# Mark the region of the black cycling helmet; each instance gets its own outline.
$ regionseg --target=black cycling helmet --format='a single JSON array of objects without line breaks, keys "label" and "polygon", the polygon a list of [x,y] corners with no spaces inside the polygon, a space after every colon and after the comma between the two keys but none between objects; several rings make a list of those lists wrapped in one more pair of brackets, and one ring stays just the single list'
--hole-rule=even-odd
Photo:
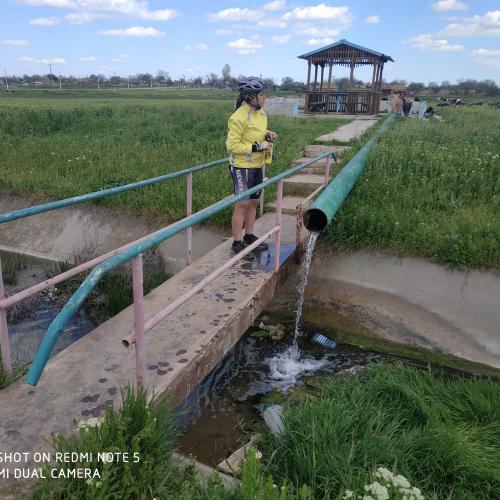
[{"label": "black cycling helmet", "polygon": [[263,91],[265,89],[265,85],[263,81],[256,77],[249,77],[242,80],[238,81],[238,86],[240,95],[245,96],[256,94]]}]

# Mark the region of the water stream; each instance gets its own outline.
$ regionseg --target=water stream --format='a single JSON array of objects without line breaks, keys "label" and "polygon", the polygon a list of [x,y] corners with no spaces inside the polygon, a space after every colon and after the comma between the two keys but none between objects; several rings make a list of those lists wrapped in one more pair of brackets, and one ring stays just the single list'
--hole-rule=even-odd
[{"label": "water stream", "polygon": [[303,373],[314,372],[322,368],[327,362],[326,358],[316,359],[301,353],[299,349],[298,340],[301,335],[300,320],[301,320],[305,289],[307,284],[312,257],[316,241],[318,237],[319,233],[315,232],[311,232],[308,239],[306,252],[302,264],[299,275],[298,296],[295,314],[294,335],[292,343],[286,350],[272,357],[267,359],[270,371],[270,377],[276,381],[279,381],[283,390],[295,385],[298,379]]}]

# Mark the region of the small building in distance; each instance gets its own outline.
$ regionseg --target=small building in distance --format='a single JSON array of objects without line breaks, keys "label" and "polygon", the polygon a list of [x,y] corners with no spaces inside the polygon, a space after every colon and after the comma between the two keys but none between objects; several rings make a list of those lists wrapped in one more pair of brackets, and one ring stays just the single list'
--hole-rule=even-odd
[{"label": "small building in distance", "polygon": [[[388,61],[395,62],[390,56],[352,43],[342,38],[337,42],[297,57],[308,60],[308,71],[304,112],[310,113],[377,114],[380,106],[383,66]],[[373,66],[372,82],[370,88],[358,89],[353,88],[353,80],[355,67]],[[334,66],[350,67],[350,75],[348,89],[344,91],[339,91],[332,88],[332,72]],[[328,80],[325,81],[324,69],[328,66]],[[314,65],[314,80],[311,79],[311,71]],[[321,73],[318,80],[318,71],[321,67]]]},{"label": "small building in distance", "polygon": [[407,87],[403,85],[399,84],[388,84],[383,86],[382,87],[382,97],[386,97],[401,92],[407,93]]}]

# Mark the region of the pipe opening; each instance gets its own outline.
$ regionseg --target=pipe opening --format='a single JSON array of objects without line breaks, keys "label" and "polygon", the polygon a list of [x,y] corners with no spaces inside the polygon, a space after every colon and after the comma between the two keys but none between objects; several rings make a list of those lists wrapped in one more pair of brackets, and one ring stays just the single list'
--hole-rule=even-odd
[{"label": "pipe opening", "polygon": [[122,341],[122,345],[127,348],[128,348],[130,344],[128,340],[127,339],[123,339]]},{"label": "pipe opening", "polygon": [[322,231],[326,227],[328,223],[327,217],[325,213],[321,210],[316,208],[311,208],[304,213],[303,220],[304,225],[309,231],[318,232]]}]

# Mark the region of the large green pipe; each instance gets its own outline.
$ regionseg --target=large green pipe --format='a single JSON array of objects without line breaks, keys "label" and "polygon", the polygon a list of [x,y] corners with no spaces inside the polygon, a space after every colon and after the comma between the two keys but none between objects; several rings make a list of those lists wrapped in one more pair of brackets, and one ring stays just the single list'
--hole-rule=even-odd
[{"label": "large green pipe", "polygon": [[395,115],[391,113],[384,121],[377,132],[371,137],[331,182],[314,202],[305,212],[303,216],[304,225],[309,231],[318,232],[322,231],[330,222],[333,217],[342,204],[366,166],[368,155],[380,136],[394,119]]}]

